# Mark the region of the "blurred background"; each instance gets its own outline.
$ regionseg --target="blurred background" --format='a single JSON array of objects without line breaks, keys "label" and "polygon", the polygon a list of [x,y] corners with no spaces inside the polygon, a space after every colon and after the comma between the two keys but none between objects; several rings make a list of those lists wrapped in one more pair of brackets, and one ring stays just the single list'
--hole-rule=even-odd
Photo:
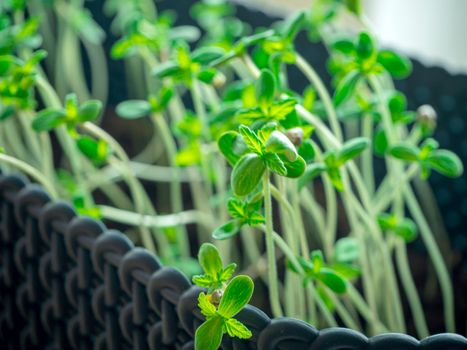
[{"label": "blurred background", "polygon": [[[431,104],[438,113],[438,127],[435,136],[441,147],[455,151],[467,165],[467,135],[465,126],[467,118],[467,22],[464,17],[467,12],[467,1],[463,0],[365,0],[364,12],[371,27],[381,45],[408,55],[413,61],[413,73],[407,79],[396,81],[396,87],[407,96],[409,109],[414,110],[424,104]],[[448,262],[455,285],[458,329],[467,331],[467,251],[467,176],[452,180],[433,173],[429,181],[434,192],[424,192],[419,189],[418,194],[431,222],[435,227],[437,239]],[[269,27],[277,20],[300,9],[310,7],[310,0],[231,0],[237,5],[236,12],[239,19],[248,23],[252,28]],[[424,305],[432,311],[427,316],[433,318],[427,320],[430,325],[439,325],[432,331],[443,330],[442,305],[436,281],[425,280],[432,270],[431,265],[426,263],[426,253],[422,243],[418,240],[409,245],[411,266],[418,286],[425,284],[421,292]],[[108,112],[104,121],[104,127],[120,140],[130,153],[137,153],[139,146],[129,142],[144,134],[145,130],[138,122],[130,125]],[[110,110],[123,100],[136,97],[137,91],[131,87],[127,90],[123,62],[109,58],[110,82]],[[296,47],[331,87],[326,67],[327,51],[321,44],[310,42],[305,32],[298,36]],[[195,0],[159,0],[158,5],[159,10],[175,10],[178,24],[195,24],[190,15],[190,8]],[[104,44],[107,54],[116,40],[110,29],[110,19],[103,14],[101,1],[90,1],[89,6],[94,16],[108,35]],[[291,71],[290,81],[299,91],[307,85],[300,73]],[[439,211],[433,209],[428,203],[438,203]]]},{"label": "blurred background", "polygon": [[[463,0],[377,0],[363,0],[363,9],[374,32],[378,37],[379,41],[385,46],[397,49],[406,54],[418,59],[425,64],[440,66],[454,74],[461,73],[467,73],[467,46],[462,35],[467,34],[467,22],[465,18],[467,11],[467,2]],[[295,11],[308,8],[314,0],[233,0],[233,2],[252,9],[264,12],[272,16],[282,17]]]}]

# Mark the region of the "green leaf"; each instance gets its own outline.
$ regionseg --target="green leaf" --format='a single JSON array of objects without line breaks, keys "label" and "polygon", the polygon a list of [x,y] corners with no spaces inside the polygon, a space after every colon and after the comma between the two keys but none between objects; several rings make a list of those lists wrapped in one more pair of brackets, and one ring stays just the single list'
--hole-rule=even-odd
[{"label": "green leaf", "polygon": [[378,225],[379,225],[381,229],[385,231],[394,229],[397,225],[398,221],[396,216],[392,214],[383,213],[378,215],[377,219]]},{"label": "green leaf", "polygon": [[244,202],[236,198],[230,198],[228,201],[227,205],[227,209],[230,215],[234,218],[240,219],[244,219],[246,215]]},{"label": "green leaf", "polygon": [[313,272],[316,273],[318,273],[324,265],[324,258],[323,253],[322,251],[317,249],[318,250],[314,250],[310,253],[310,257],[313,268]]},{"label": "green leaf", "polygon": [[237,117],[239,123],[246,124],[250,124],[254,123],[254,122],[265,118],[265,116],[263,112],[258,108],[248,108],[244,109],[240,109],[236,114],[236,118]]},{"label": "green leaf", "polygon": [[275,91],[276,85],[275,79],[273,73],[267,69],[262,69],[261,74],[256,83],[256,95],[258,103],[261,109],[265,111],[273,104],[274,100]]},{"label": "green leaf", "polygon": [[242,323],[234,318],[231,318],[226,320],[224,324],[225,330],[229,336],[234,337],[236,337],[242,339],[247,339],[251,337],[252,335],[251,331]]},{"label": "green leaf", "polygon": [[353,41],[347,38],[340,38],[331,43],[331,48],[342,53],[346,55],[348,55],[352,54],[355,50],[355,45]]},{"label": "green leaf", "polygon": [[460,177],[463,173],[463,166],[462,162],[458,156],[452,152],[445,150],[433,150],[427,158],[427,162],[429,163],[430,167],[442,174],[449,177]]},{"label": "green leaf", "polygon": [[158,65],[157,67],[152,70],[152,75],[160,79],[161,79],[169,77],[174,77],[182,73],[182,70],[179,65],[171,61],[167,61]]},{"label": "green leaf", "polygon": [[59,125],[65,122],[66,118],[66,115],[64,111],[60,109],[46,109],[39,112],[36,116],[32,123],[32,127],[35,131],[39,132],[46,131],[53,129]]},{"label": "green leaf", "polygon": [[347,285],[346,281],[332,270],[328,268],[322,268],[319,273],[317,277],[318,279],[334,292],[340,294],[341,294],[345,293],[347,289]]},{"label": "green leaf", "polygon": [[76,142],[78,148],[86,157],[99,164],[106,160],[109,152],[107,144],[102,140],[97,141],[90,137],[86,136],[81,136]]},{"label": "green leaf", "polygon": [[276,130],[271,133],[265,144],[265,148],[267,152],[270,152],[283,155],[291,162],[295,161],[298,157],[298,153],[295,147],[288,137],[281,132]]},{"label": "green leaf", "polygon": [[303,11],[299,11],[299,12],[292,16],[287,19],[285,23],[283,33],[283,37],[290,42],[294,39],[298,32],[301,30],[305,23],[306,19],[306,13]]},{"label": "green leaf", "polygon": [[223,320],[220,316],[211,318],[203,323],[196,331],[195,336],[195,350],[217,350],[221,344],[223,332],[222,331]]},{"label": "green leaf", "polygon": [[339,169],[340,168],[328,168],[327,171],[327,173],[333,185],[337,191],[342,192],[344,191],[344,186],[341,175]]},{"label": "green leaf", "polygon": [[264,216],[259,213],[255,212],[250,212],[247,219],[247,224],[251,226],[254,226],[265,223],[266,221]]},{"label": "green leaf", "polygon": [[360,269],[357,267],[352,265],[341,263],[334,263],[329,266],[336,274],[340,275],[343,279],[347,280],[351,280],[357,278],[361,273]]},{"label": "green leaf", "polygon": [[339,165],[344,163],[357,157],[366,149],[367,149],[370,144],[370,142],[367,138],[363,137],[358,137],[344,143],[342,147],[339,151],[337,155]]},{"label": "green leaf", "polygon": [[238,219],[234,219],[236,220],[231,220],[215,229],[212,234],[212,237],[217,240],[225,240],[231,238],[239,233],[240,230],[242,225],[242,221]]},{"label": "green leaf", "polygon": [[283,162],[285,167],[287,171],[286,177],[291,178],[297,178],[301,176],[304,172],[306,168],[306,163],[304,159],[300,156],[298,156],[296,160],[292,162],[289,161],[283,158],[282,154],[280,157]]},{"label": "green leaf", "polygon": [[315,150],[312,142],[308,139],[305,139],[299,147],[298,150],[299,155],[304,158],[305,162],[308,164],[312,162],[315,158]]},{"label": "green leaf", "polygon": [[389,151],[390,155],[398,159],[410,162],[418,161],[419,159],[419,155],[420,151],[417,147],[407,143],[400,143],[392,146]]},{"label": "green leaf", "polygon": [[308,165],[305,170],[303,176],[299,178],[298,183],[298,189],[299,191],[311,181],[315,178],[320,175],[326,170],[326,166],[324,164],[320,163],[313,163],[309,165]]},{"label": "green leaf", "polygon": [[65,110],[68,118],[73,118],[73,119],[77,116],[78,108],[78,99],[76,94],[75,93],[71,93],[66,95],[65,100]]},{"label": "green leaf", "polygon": [[266,163],[266,165],[271,171],[280,175],[283,176],[287,175],[287,169],[284,164],[284,163],[277,154],[273,153],[266,153],[263,157]]},{"label": "green leaf", "polygon": [[215,316],[217,311],[215,305],[211,304],[207,297],[208,296],[204,293],[200,293],[198,297],[198,306],[200,309],[202,314],[208,319]]},{"label": "green leaf", "polygon": [[217,73],[217,70],[214,68],[204,68],[197,74],[197,78],[201,81],[207,84],[211,84],[215,77]]},{"label": "green leaf", "polygon": [[231,175],[231,181],[233,192],[238,196],[243,196],[248,194],[254,190],[254,189],[260,181],[262,176],[265,169],[265,165],[262,159],[256,154],[249,153],[251,154],[246,154],[236,163]]},{"label": "green leaf", "polygon": [[0,76],[3,76],[7,74],[10,69],[14,64],[16,60],[16,59],[14,56],[10,55],[3,55],[1,56],[0,57]]},{"label": "green leaf", "polygon": [[375,132],[374,141],[374,150],[377,155],[384,156],[384,155],[387,151],[388,147],[388,141],[383,127],[378,127]]},{"label": "green leaf", "polygon": [[102,102],[101,102],[97,100],[91,100],[84,103],[79,107],[78,112],[78,121],[81,122],[92,121],[96,120],[99,116],[102,110]]},{"label": "green leaf", "polygon": [[417,236],[417,227],[415,223],[410,219],[406,218],[404,218],[401,222],[397,224],[393,231],[395,234],[401,237],[407,242],[412,242]]},{"label": "green leaf", "polygon": [[212,285],[217,282],[212,278],[214,277],[207,275],[196,275],[194,276],[193,276],[192,280],[195,285],[205,288],[211,288]]},{"label": "green leaf", "polygon": [[336,88],[334,96],[333,101],[336,107],[340,105],[352,96],[359,81],[361,77],[360,72],[356,70],[353,70],[346,75],[339,83]]},{"label": "green leaf", "polygon": [[195,62],[199,63],[203,65],[207,65],[211,63],[211,62],[220,58],[225,54],[225,51],[221,48],[213,46],[207,46],[198,49],[193,52],[191,57],[193,62]]},{"label": "green leaf", "polygon": [[356,50],[357,54],[360,59],[365,61],[372,57],[375,53],[375,45],[373,40],[369,33],[363,32],[362,31],[359,36],[357,43]]},{"label": "green leaf", "polygon": [[285,119],[289,114],[295,111],[295,106],[297,105],[297,101],[293,98],[289,98],[289,99],[282,100],[274,103],[270,108],[268,116],[272,119],[278,121]]},{"label": "green leaf", "polygon": [[217,276],[218,273],[222,271],[223,267],[222,260],[220,256],[219,252],[216,247],[212,244],[208,243],[203,243],[199,251],[198,256],[198,260],[205,273],[211,276]]},{"label": "green leaf", "polygon": [[222,297],[218,310],[219,314],[226,318],[230,318],[236,315],[249,301],[253,293],[254,285],[252,280],[249,276],[241,275],[232,279],[226,288]]},{"label": "green leaf", "polygon": [[358,241],[354,238],[350,237],[346,237],[338,240],[335,245],[334,255],[334,259],[340,263],[346,263],[354,261],[358,259],[360,251]]},{"label": "green leaf", "polygon": [[253,131],[248,127],[244,125],[240,125],[239,130],[247,146],[250,151],[255,153],[261,155],[263,151],[262,149],[263,147],[262,142],[258,137],[254,131]]},{"label": "green leaf", "polygon": [[218,141],[218,147],[220,151],[224,156],[231,166],[234,166],[241,157],[247,150],[247,147],[243,138],[240,134],[234,131],[229,131],[221,135]]},{"label": "green leaf", "polygon": [[399,114],[405,112],[405,111],[407,107],[407,100],[405,96],[405,95],[398,91],[394,91],[391,95],[388,102],[388,106],[392,114]]},{"label": "green leaf", "polygon": [[116,113],[121,117],[125,119],[138,119],[147,116],[151,113],[151,106],[149,102],[145,100],[129,100],[121,103],[117,105],[116,109]]},{"label": "green leaf", "polygon": [[0,121],[1,121],[5,120],[14,115],[15,111],[13,106],[6,106],[2,108],[1,108],[2,106],[0,104]]},{"label": "green leaf", "polygon": [[237,266],[235,263],[230,263],[227,267],[223,269],[224,270],[220,273],[219,278],[220,280],[225,282],[229,280],[232,276]]},{"label": "green leaf", "polygon": [[200,163],[202,155],[201,152],[199,143],[197,141],[193,141],[188,144],[185,148],[181,149],[177,152],[175,160],[177,165],[182,166],[190,166],[195,165]]},{"label": "green leaf", "polygon": [[378,54],[377,59],[378,63],[379,63],[395,78],[399,78],[399,79],[407,77],[412,71],[412,66],[411,61],[407,58],[399,55],[392,51],[388,50],[381,50]]}]

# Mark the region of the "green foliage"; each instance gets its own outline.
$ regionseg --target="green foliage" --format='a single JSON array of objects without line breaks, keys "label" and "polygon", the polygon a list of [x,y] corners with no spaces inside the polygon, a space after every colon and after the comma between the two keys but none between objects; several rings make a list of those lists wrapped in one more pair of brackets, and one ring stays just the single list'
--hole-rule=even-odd
[{"label": "green foliage", "polygon": [[236,134],[229,132],[221,136],[219,147],[221,151],[230,162],[234,164],[234,168],[231,175],[231,183],[234,194],[238,196],[245,196],[252,192],[258,185],[265,170],[267,169],[282,176],[294,178],[302,175],[305,171],[306,163],[298,153],[292,142],[284,134],[277,130],[275,124],[266,124],[256,132],[244,125],[239,126],[240,135],[246,147],[241,154],[236,153],[232,145],[238,142]]},{"label": "green foliage", "polygon": [[186,45],[179,44],[176,48],[172,60],[160,64],[152,70],[152,75],[159,79],[165,79],[170,78],[175,83],[183,84],[191,88],[194,79],[200,80],[206,83],[211,83],[218,72],[212,67],[206,67],[211,63],[223,56],[224,50],[214,47],[201,48],[190,53]]},{"label": "green foliage", "polygon": [[386,232],[391,233],[398,236],[408,243],[416,239],[417,235],[417,228],[414,222],[409,218],[398,218],[397,216],[390,214],[383,214],[378,215],[378,223],[381,229]]},{"label": "green foliage", "polygon": [[97,100],[91,100],[79,105],[75,94],[70,94],[66,96],[65,107],[63,108],[48,108],[43,110],[38,113],[32,123],[32,128],[38,132],[49,131],[61,125],[65,125],[69,131],[75,130],[76,126],[84,122],[96,120],[100,115],[102,108],[102,103]]},{"label": "green foliage", "polygon": [[[203,316],[207,319],[196,331],[195,338],[195,349],[202,350],[217,350],[222,340],[222,335],[226,332],[229,336],[244,339],[250,338],[252,334],[247,327],[233,317],[240,312],[249,301],[253,293],[254,285],[250,277],[242,275],[231,278],[236,266],[233,263],[224,268],[221,258],[218,251],[213,244],[205,243],[201,246],[198,256],[199,262],[206,274],[193,277],[193,281],[195,284],[208,289],[208,293],[201,292],[198,298],[198,305]],[[237,203],[232,203],[232,208],[237,207]],[[236,212],[242,209],[235,209]]]},{"label": "green foliage", "polygon": [[254,198],[250,200],[241,200],[237,198],[230,198],[228,202],[227,208],[230,215],[233,219],[215,229],[212,235],[214,239],[221,240],[228,239],[239,233],[242,226],[245,225],[254,226],[265,223],[265,219],[263,215],[259,213],[261,206],[261,200],[257,200],[253,202]]},{"label": "green foliage", "polygon": [[109,150],[107,144],[102,140],[95,140],[90,137],[86,136],[80,136],[77,140],[77,147],[83,154],[97,165],[103,164],[106,161],[109,154]]},{"label": "green foliage", "polygon": [[[347,284],[350,279],[358,276],[359,272],[351,263],[358,258],[358,245],[351,238],[340,242],[336,248],[339,253],[336,253],[336,264],[325,264],[322,252],[319,250],[311,251],[309,261],[301,257],[296,257],[303,271],[303,281],[304,285],[314,281],[328,288],[335,293],[342,294],[347,291]],[[289,261],[287,261],[287,267],[298,274],[300,270]],[[337,260],[340,253],[341,260]]]},{"label": "green foliage", "polygon": [[193,277],[193,283],[204,288],[208,288],[208,291],[213,291],[220,288],[223,288],[224,284],[230,279],[237,265],[233,263],[225,267],[223,267],[222,259],[216,247],[209,243],[204,243],[201,247],[198,254],[198,260],[204,272],[204,275],[197,275]]},{"label": "green foliage", "polygon": [[422,171],[422,178],[427,178],[432,170],[435,170],[445,176],[454,178],[463,175],[463,166],[462,162],[457,155],[450,151],[441,149],[438,149],[439,145],[434,139],[427,139],[422,144],[420,148],[407,143],[400,143],[393,145],[389,151],[390,155],[400,160],[407,162],[416,162],[419,164]]}]

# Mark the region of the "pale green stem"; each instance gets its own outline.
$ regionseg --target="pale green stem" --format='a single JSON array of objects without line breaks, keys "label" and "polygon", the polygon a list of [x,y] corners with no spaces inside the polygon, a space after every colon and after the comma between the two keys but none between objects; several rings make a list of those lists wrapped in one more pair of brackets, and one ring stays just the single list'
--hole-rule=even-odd
[{"label": "pale green stem", "polygon": [[[374,193],[375,189],[375,183],[373,169],[373,158],[372,145],[370,145],[369,149],[365,150],[362,155],[361,167],[364,180],[367,189],[370,195]],[[371,115],[364,115],[362,123],[362,135],[370,140],[373,140],[373,120]]]},{"label": "pale green stem", "polygon": [[279,298],[278,284],[278,280],[273,233],[273,221],[272,206],[270,184],[269,175],[269,171],[265,170],[263,177],[263,189],[265,213],[266,224],[265,225],[266,247],[268,262],[269,299],[270,297],[271,309],[274,317],[282,317],[283,315]]},{"label": "pale green stem", "polygon": [[419,338],[423,339],[429,336],[429,331],[426,322],[422,305],[410,269],[405,242],[400,238],[396,244],[396,262],[400,275],[401,281],[406,293],[412,313]]},{"label": "pale green stem", "polygon": [[111,220],[115,222],[136,226],[141,225],[150,228],[169,228],[178,225],[186,225],[195,223],[203,225],[212,230],[213,227],[209,216],[197,210],[191,210],[165,215],[141,215],[138,213],[108,206],[100,205],[98,207],[103,218]]},{"label": "pale green stem", "polygon": [[426,246],[435,268],[436,273],[438,277],[441,288],[444,310],[444,315],[447,331],[454,333],[456,330],[454,312],[454,302],[453,289],[448,270],[441,255],[438,247],[433,237],[433,234],[420,208],[416,198],[410,186],[405,186],[402,190],[408,207],[412,215],[420,230],[420,234]]},{"label": "pale green stem", "polygon": [[58,194],[55,190],[55,188],[48,180],[46,176],[38,171],[37,169],[22,161],[13,157],[0,153],[0,161],[15,167],[23,172],[28,175],[36,181],[42,184],[49,193],[53,198],[58,198]]},{"label": "pale green stem", "polygon": [[[167,153],[168,161],[170,165],[174,170],[174,176],[171,180],[170,185],[170,194],[172,209],[175,212],[179,212],[183,211],[183,203],[181,183],[179,179],[179,170],[175,160],[177,149],[176,143],[172,137],[172,133],[166,121],[162,115],[152,115],[153,122],[159,130],[159,135],[162,140]],[[177,241],[179,245],[180,252],[183,257],[190,257],[190,250],[187,233],[184,227],[177,225]]]},{"label": "pale green stem", "polygon": [[[285,242],[280,235],[273,231],[272,232],[272,237],[274,242],[292,264],[301,276],[306,276],[301,266],[296,257],[290,249],[286,242]],[[317,304],[326,320],[329,326],[337,326],[337,322],[332,314],[312,285],[312,283],[309,283],[306,288],[308,292],[307,295],[315,299]],[[267,225],[257,225],[266,235],[267,229]]]},{"label": "pale green stem", "polygon": [[[303,318],[304,317],[296,313],[304,309],[303,305],[299,308],[297,304],[298,299],[295,295],[296,290],[295,285],[300,282],[300,276],[299,276],[288,269],[286,269],[284,283],[284,302],[285,314],[288,316]],[[279,205],[280,221],[283,234],[284,233],[287,244],[291,249],[294,255],[298,255],[295,239],[296,231],[294,223],[294,211],[290,206],[290,211],[286,211],[283,205]],[[285,182],[283,177],[276,175],[275,177],[278,187],[276,190],[288,205],[287,195],[285,187]],[[273,187],[271,184],[271,192]]]},{"label": "pale green stem", "polygon": [[[82,128],[87,132],[97,138],[103,140],[108,144],[110,148],[114,150],[119,160],[119,164],[126,173],[126,179],[135,203],[136,211],[140,214],[142,218],[145,213],[144,189],[140,187],[132,171],[128,166],[129,159],[126,153],[117,141],[110,135],[106,132],[90,122],[82,123]],[[141,231],[143,244],[147,248],[155,253],[156,249],[150,232],[144,225],[140,224],[139,226]]]},{"label": "pale green stem", "polygon": [[314,86],[324,105],[331,127],[338,141],[342,142],[343,138],[342,131],[330,96],[324,84],[319,76],[313,68],[301,55],[297,54],[296,57],[296,65],[303,73],[307,78]]}]

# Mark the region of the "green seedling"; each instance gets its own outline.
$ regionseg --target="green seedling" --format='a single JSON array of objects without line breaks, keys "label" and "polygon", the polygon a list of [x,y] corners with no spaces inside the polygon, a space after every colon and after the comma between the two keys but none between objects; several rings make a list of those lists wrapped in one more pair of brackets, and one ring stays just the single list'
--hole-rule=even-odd
[{"label": "green seedling", "polygon": [[0,56],[0,121],[7,119],[15,114],[15,110],[25,110],[35,108],[37,104],[34,98],[33,89],[36,82],[37,74],[37,67],[42,60],[47,56],[46,52],[42,50],[38,50],[31,55],[27,60],[23,60],[11,55],[6,55]]},{"label": "green seedling", "polygon": [[428,178],[432,170],[435,170],[445,176],[454,178],[462,175],[463,171],[463,164],[457,155],[450,151],[442,149],[438,149],[439,145],[434,139],[427,139],[421,144],[420,149],[416,146],[406,143],[399,143],[392,146],[389,150],[389,154],[393,157],[408,163],[418,163],[421,169],[422,180]]},{"label": "green seedling", "polygon": [[102,108],[102,103],[97,100],[91,100],[79,105],[76,94],[70,94],[66,96],[64,108],[46,108],[38,113],[33,121],[32,126],[33,129],[38,132],[42,132],[51,130],[61,125],[65,125],[70,132],[73,132],[79,124],[96,120],[100,115]]},{"label": "green seedling", "polygon": [[174,22],[174,17],[171,12],[164,12],[154,21],[143,18],[137,21],[130,33],[126,35],[114,44],[111,51],[111,55],[115,60],[137,55],[140,49],[148,49],[150,52],[159,53],[169,49],[171,45],[178,41],[194,42],[200,38],[200,31],[196,27],[190,26],[173,26]]},{"label": "green seedling", "polygon": [[359,137],[346,142],[339,151],[328,151],[324,156],[324,162],[322,163],[318,162],[308,165],[303,175],[298,182],[298,187],[300,191],[307,183],[323,173],[326,172],[335,188],[339,191],[344,191],[344,183],[343,185],[340,169],[345,163],[354,159],[361,155],[369,146],[369,142],[368,139]]},{"label": "green seedling", "polygon": [[284,120],[291,113],[295,111],[296,100],[292,98],[278,101],[275,100],[276,88],[276,80],[271,71],[265,69],[262,72],[256,84],[256,101],[257,105],[255,107],[242,109],[238,111],[237,116],[238,121],[243,124],[250,125],[256,122],[268,122],[275,121],[279,122]]},{"label": "green seedling", "polygon": [[[279,175],[293,178],[298,177],[304,172],[306,164],[304,160],[298,153],[295,147],[286,135],[277,130],[275,124],[267,124],[260,129],[257,133],[245,125],[241,125],[239,129],[239,133],[231,132],[223,135],[220,139],[218,144],[221,151],[227,159],[234,162],[235,164],[231,177],[232,188],[235,194],[239,196],[244,196],[252,192],[259,183],[264,172],[267,169]],[[236,150],[231,147],[238,141],[243,143],[241,153],[235,153]],[[236,139],[241,136],[241,140]]]},{"label": "green seedling", "polygon": [[265,222],[265,218],[259,211],[262,205],[262,200],[257,200],[254,195],[251,200],[242,200],[235,198],[230,198],[227,207],[229,213],[233,219],[215,229],[212,234],[214,239],[221,240],[229,239],[239,233],[242,226],[247,225],[254,227]]},{"label": "green seedling", "polygon": [[[436,206],[424,197],[430,192],[426,181],[416,182],[417,196],[411,185],[419,171],[425,180],[433,170],[453,178],[462,174],[463,166],[458,156],[439,147],[433,139],[437,116],[429,105],[410,112],[406,95],[395,89],[393,81],[411,73],[411,62],[395,52],[380,48],[364,23],[360,0],[314,0],[310,11],[301,12],[266,29],[253,30],[235,16],[235,6],[223,0],[198,1],[190,12],[200,27],[179,26],[174,11],[161,12],[157,2],[149,0],[104,0],[104,12],[112,18],[112,33],[118,36],[109,54],[122,62],[131,98],[115,108],[123,126],[148,127],[126,152],[131,132],[124,134],[125,145],[118,144],[122,133],[102,129],[98,120],[108,95],[103,32],[87,8],[89,2],[0,0],[0,114],[1,172],[16,167],[44,185],[52,196],[72,201],[78,213],[98,217],[124,226],[132,239],[160,255],[161,260],[194,276],[193,282],[205,289],[197,301],[205,321],[196,332],[195,348],[202,350],[218,349],[224,335],[250,338],[251,332],[235,318],[251,297],[253,282],[247,276],[232,277],[237,264],[224,265],[216,248],[205,240],[223,240],[222,249],[239,259],[242,268],[265,280],[272,317],[299,316],[317,327],[342,324],[370,335],[405,329],[403,300],[408,300],[418,337],[427,337],[429,331],[408,262],[406,244],[420,235],[436,272],[443,302],[446,330],[455,332],[455,306],[448,272],[434,238],[433,228],[442,229],[442,222],[437,222]],[[320,39],[330,54],[328,66],[335,92],[331,93],[313,66],[298,53],[296,37],[303,30]],[[193,242],[202,244],[198,264],[191,254]],[[298,89],[297,74],[308,80],[306,89]],[[49,60],[40,48],[42,40],[50,51]],[[276,268],[284,258],[291,271]],[[237,236],[248,225],[249,235]],[[88,102],[78,103],[76,96],[82,96]],[[59,104],[62,96],[67,96],[63,107]],[[354,22],[352,30],[341,27]],[[300,280],[306,287],[295,288]]]},{"label": "green seedling", "polygon": [[379,215],[377,219],[380,227],[383,231],[395,234],[397,236],[401,237],[405,242],[410,242],[416,239],[417,235],[417,227],[412,219],[406,218],[398,218],[396,215],[383,213]]},{"label": "green seedling", "polygon": [[[358,246],[355,241],[349,239],[336,244],[338,248],[336,252],[336,263],[330,264],[325,264],[322,252],[319,250],[311,251],[309,260],[301,257],[296,257],[303,271],[303,285],[305,286],[312,281],[318,282],[325,286],[335,293],[342,294],[346,292],[348,280],[359,276],[359,269],[349,264],[358,258]],[[296,267],[288,261],[287,267],[298,274],[299,272]]]},{"label": "green seedling", "polygon": [[411,71],[411,64],[408,59],[389,50],[378,50],[374,40],[368,32],[361,32],[357,40],[347,39],[339,39],[333,42],[331,46],[339,58],[338,71],[341,78],[337,85],[334,97],[334,103],[337,107],[354,95],[357,85],[371,75],[378,75],[385,71],[389,72],[394,78],[405,78]]},{"label": "green seedling", "polygon": [[225,53],[222,49],[214,47],[207,47],[198,49],[191,53],[189,51],[186,45],[178,45],[173,59],[157,66],[153,71],[152,75],[157,78],[162,79],[168,78],[172,79],[174,83],[181,83],[187,86],[192,86],[193,79],[197,79],[208,84],[212,83],[217,73],[216,69],[208,66],[211,62],[221,57]]},{"label": "green seedling", "polygon": [[201,292],[198,298],[198,305],[206,320],[196,331],[195,338],[195,349],[200,350],[215,350],[219,348],[222,340],[222,335],[226,333],[232,337],[237,337],[241,339],[249,339],[252,335],[251,331],[239,321],[233,317],[239,313],[252,297],[254,287],[253,282],[249,276],[240,275],[230,279],[236,267],[233,263],[224,268],[219,252],[212,244],[205,243],[201,247],[198,256],[199,262],[206,274],[193,277],[193,281],[196,285],[207,288],[207,293]]}]

